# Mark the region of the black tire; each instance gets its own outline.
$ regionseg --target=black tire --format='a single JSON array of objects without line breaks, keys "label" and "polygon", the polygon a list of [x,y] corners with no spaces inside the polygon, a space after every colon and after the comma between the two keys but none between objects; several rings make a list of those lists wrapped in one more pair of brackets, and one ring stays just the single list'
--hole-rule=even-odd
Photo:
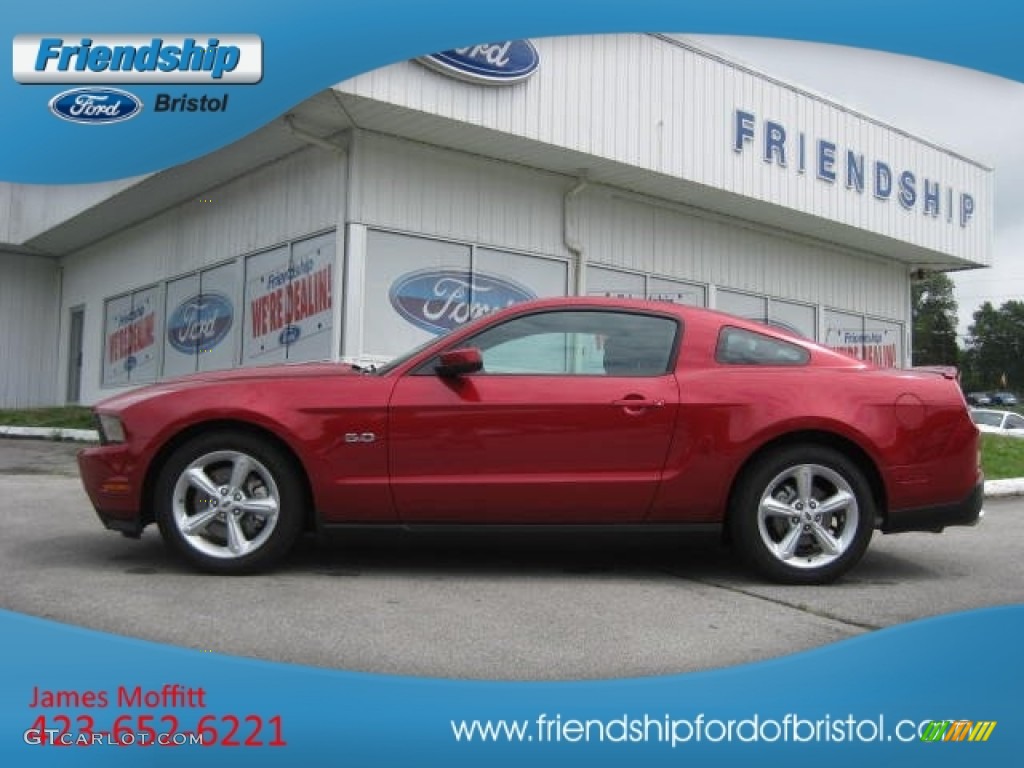
[{"label": "black tire", "polygon": [[796,445],[777,450],[757,460],[739,479],[729,519],[733,539],[742,558],[759,573],[774,581],[789,584],[822,584],[832,582],[851,568],[861,559],[870,541],[875,526],[876,508],[870,486],[858,466],[845,455],[830,448],[814,445]]},{"label": "black tire", "polygon": [[157,524],[166,543],[202,570],[222,574],[246,574],[269,569],[289,552],[303,529],[305,499],[304,486],[293,458],[269,440],[239,431],[217,431],[191,438],[176,449],[161,468],[155,485],[154,501]]}]

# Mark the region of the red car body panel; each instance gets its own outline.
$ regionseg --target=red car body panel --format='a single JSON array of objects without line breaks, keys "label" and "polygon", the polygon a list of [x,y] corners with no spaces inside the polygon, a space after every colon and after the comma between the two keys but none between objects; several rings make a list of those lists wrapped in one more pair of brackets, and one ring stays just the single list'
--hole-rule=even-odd
[{"label": "red car body panel", "polygon": [[[251,368],[185,377],[119,395],[97,405],[96,411],[120,416],[127,434],[126,442],[85,449],[79,457],[83,483],[106,525],[133,533],[153,519],[148,493],[162,457],[179,436],[220,423],[244,424],[276,436],[301,463],[320,523],[721,523],[737,480],[750,459],[773,443],[810,435],[850,447],[877,479],[881,514],[892,529],[941,527],[946,518],[923,516],[901,525],[900,515],[962,503],[979,488],[978,435],[956,383],[941,371],[886,371],[754,323],[711,311],[658,303],[610,299],[553,299],[518,305],[458,330],[381,374],[359,373],[340,363]],[[545,376],[485,374],[446,378],[421,371],[424,363],[487,326],[521,315],[562,308],[620,310],[673,317],[681,326],[670,372],[659,376]],[[785,339],[808,350],[808,364],[780,366],[725,365],[716,361],[715,350],[723,325]]]},{"label": "red car body panel", "polygon": [[[673,435],[678,407],[678,389],[674,375],[649,378],[580,377],[565,386],[552,386],[551,378],[494,375],[447,380],[423,375],[400,377],[390,404],[391,483],[400,518],[405,522],[636,523],[645,518],[659,485]],[[633,407],[634,401],[661,403],[647,407]]]}]

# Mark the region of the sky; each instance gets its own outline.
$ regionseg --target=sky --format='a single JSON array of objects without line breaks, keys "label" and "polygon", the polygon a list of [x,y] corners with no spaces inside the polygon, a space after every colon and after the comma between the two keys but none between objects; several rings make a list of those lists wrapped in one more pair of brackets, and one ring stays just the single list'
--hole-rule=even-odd
[{"label": "sky", "polygon": [[824,44],[757,38],[687,35],[684,39],[718,51],[757,70],[831,98],[863,113],[995,168],[995,232],[992,268],[950,273],[955,283],[961,344],[976,309],[987,299],[996,307],[1010,299],[1024,300],[1024,95],[1024,84],[960,67],[906,56]]}]

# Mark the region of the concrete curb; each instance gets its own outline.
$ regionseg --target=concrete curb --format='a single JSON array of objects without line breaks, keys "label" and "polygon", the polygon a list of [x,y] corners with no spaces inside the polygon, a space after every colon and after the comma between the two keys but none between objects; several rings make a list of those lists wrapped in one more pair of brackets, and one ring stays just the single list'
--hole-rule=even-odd
[{"label": "concrete curb", "polygon": [[995,498],[1017,496],[1024,495],[1024,478],[1013,478],[987,481],[985,482],[984,493],[986,498]]},{"label": "concrete curb", "polygon": [[[95,430],[31,427],[0,426],[0,437],[45,439],[61,441],[98,442],[98,434]],[[1024,478],[1016,478],[986,481],[984,488],[984,494],[986,498],[996,498],[1018,496],[1024,495]]]},{"label": "concrete curb", "polygon": [[97,430],[35,427],[0,426],[0,437],[45,439],[63,441],[98,442],[99,438]]}]

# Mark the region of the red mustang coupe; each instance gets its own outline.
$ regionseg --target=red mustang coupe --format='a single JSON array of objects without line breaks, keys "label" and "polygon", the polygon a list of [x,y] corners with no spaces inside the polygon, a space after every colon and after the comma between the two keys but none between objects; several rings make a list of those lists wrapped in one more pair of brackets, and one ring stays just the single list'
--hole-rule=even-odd
[{"label": "red mustang coupe", "polygon": [[975,524],[981,516],[982,490],[978,437],[952,369],[884,370],[759,324],[723,314],[665,303],[614,299],[564,298],[522,303],[476,320],[378,369],[323,363],[231,370],[176,379],[118,395],[95,407],[102,445],[80,452],[82,481],[104,525],[134,537],[153,521],[171,546],[203,570],[236,574],[267,568],[284,556],[303,531],[345,526],[432,526],[436,525],[597,526],[622,530],[718,524],[747,562],[771,580],[817,584],[835,579],[860,560],[874,531],[942,530],[946,526]]}]

